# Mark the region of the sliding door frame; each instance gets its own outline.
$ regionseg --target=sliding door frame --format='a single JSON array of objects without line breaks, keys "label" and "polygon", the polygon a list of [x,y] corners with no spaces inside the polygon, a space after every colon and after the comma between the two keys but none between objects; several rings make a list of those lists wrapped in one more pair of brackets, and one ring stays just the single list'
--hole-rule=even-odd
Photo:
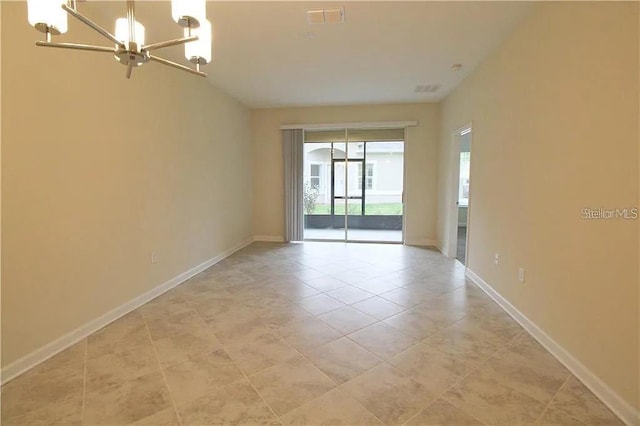
[{"label": "sliding door frame", "polygon": [[306,130],[344,130],[345,159],[334,159],[334,142],[331,142],[331,215],[335,216],[335,162],[345,162],[345,190],[344,239],[312,239],[304,238],[305,241],[343,242],[366,243],[397,244],[405,244],[406,214],[406,204],[405,191],[407,179],[405,150],[403,147],[403,168],[401,201],[402,207],[402,220],[401,241],[362,240],[348,239],[349,225],[348,202],[350,198],[348,194],[348,162],[362,162],[362,196],[353,198],[361,199],[362,216],[366,213],[366,155],[366,142],[362,159],[349,159],[349,130],[399,129],[403,129],[403,146],[406,147],[407,137],[407,127],[414,127],[418,125],[418,121],[399,121],[397,122],[376,122],[313,124],[300,124],[282,125],[280,129],[290,129],[294,128]]}]

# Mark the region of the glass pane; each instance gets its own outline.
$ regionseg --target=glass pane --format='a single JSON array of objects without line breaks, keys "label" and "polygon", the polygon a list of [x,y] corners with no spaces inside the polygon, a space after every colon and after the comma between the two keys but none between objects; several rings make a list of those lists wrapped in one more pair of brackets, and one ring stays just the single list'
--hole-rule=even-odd
[{"label": "glass pane", "polygon": [[303,170],[304,182],[303,205],[305,215],[310,215],[327,214],[329,210],[331,193],[331,143],[304,143],[304,150]]},{"label": "glass pane", "polygon": [[360,199],[352,199],[348,200],[348,215],[350,216],[354,215],[357,216],[361,216],[362,214],[362,200]]},{"label": "glass pane", "polygon": [[325,142],[305,142],[303,152],[303,183],[304,239],[330,240],[344,238],[344,230],[335,230],[330,208],[331,204],[331,141]]},{"label": "glass pane", "polygon": [[345,186],[346,182],[345,173],[345,162],[333,162],[334,172],[334,195],[336,196],[345,197]]},{"label": "glass pane", "polygon": [[365,143],[363,142],[352,142],[350,141],[348,145],[348,158],[351,159],[363,159],[364,157]]},{"label": "glass pane", "polygon": [[403,210],[402,198],[403,186],[404,148],[404,142],[369,142],[367,146],[365,188],[365,197],[366,201],[365,214],[373,216],[397,216],[397,223],[384,225],[390,228],[396,228],[401,225]]},{"label": "glass pane", "polygon": [[468,206],[469,198],[469,189],[470,167],[470,152],[460,152],[460,175],[459,188],[458,201],[460,206]]},{"label": "glass pane", "polygon": [[345,214],[345,199],[343,198],[341,199],[335,199],[334,210],[334,214],[338,216],[344,216]]},{"label": "glass pane", "polygon": [[362,197],[362,161],[353,161],[348,163],[347,167],[348,169],[348,195],[351,197],[355,196]]},{"label": "glass pane", "polygon": [[346,156],[346,144],[343,142],[339,143],[333,143],[333,159],[344,159]]}]

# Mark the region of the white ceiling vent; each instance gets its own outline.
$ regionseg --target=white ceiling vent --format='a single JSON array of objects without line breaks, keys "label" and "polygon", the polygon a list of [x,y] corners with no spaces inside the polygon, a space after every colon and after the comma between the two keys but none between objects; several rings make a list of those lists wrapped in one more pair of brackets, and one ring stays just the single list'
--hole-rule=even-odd
[{"label": "white ceiling vent", "polygon": [[309,24],[323,24],[344,23],[344,7],[335,7],[333,8],[307,10],[307,20]]},{"label": "white ceiling vent", "polygon": [[427,84],[423,85],[418,85],[416,86],[414,91],[417,93],[434,93],[440,88],[440,84]]}]

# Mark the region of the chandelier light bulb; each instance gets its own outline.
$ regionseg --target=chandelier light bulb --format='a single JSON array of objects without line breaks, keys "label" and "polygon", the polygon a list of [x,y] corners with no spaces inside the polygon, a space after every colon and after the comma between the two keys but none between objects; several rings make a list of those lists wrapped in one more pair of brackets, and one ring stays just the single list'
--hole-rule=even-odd
[{"label": "chandelier light bulb", "polygon": [[67,3],[66,0],[27,0],[28,14],[28,22],[33,26],[40,31],[45,32],[49,31],[53,34],[59,34],[66,33],[68,29],[68,18],[67,13],[63,10],[61,6]]},{"label": "chandelier light bulb", "polygon": [[[127,46],[131,40],[129,33],[129,27],[127,18],[119,18],[116,20],[115,37],[123,42]],[[145,44],[145,29],[143,25],[139,22],[135,20],[135,41],[139,47]]]},{"label": "chandelier light bulb", "polygon": [[202,22],[206,20],[206,0],[172,0],[172,16],[175,22],[181,26],[186,27],[196,28],[203,23]]},{"label": "chandelier light bulb", "polygon": [[198,28],[192,29],[191,34],[199,37],[199,39],[185,44],[185,57],[188,61],[202,65],[209,63],[212,59],[212,24],[207,20],[202,20]]}]

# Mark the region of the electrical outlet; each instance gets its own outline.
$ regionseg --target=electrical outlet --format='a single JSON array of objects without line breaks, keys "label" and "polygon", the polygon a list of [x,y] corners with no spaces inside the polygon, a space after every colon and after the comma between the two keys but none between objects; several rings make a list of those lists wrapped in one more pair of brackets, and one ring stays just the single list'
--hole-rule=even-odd
[{"label": "electrical outlet", "polygon": [[525,281],[525,269],[523,268],[519,268],[518,277],[519,281],[522,283],[526,282]]},{"label": "electrical outlet", "polygon": [[494,258],[494,264],[497,265],[499,264],[499,253],[495,253]]},{"label": "electrical outlet", "polygon": [[157,253],[154,251],[152,251],[150,255],[150,260],[152,264],[154,264],[158,262],[158,260]]}]

